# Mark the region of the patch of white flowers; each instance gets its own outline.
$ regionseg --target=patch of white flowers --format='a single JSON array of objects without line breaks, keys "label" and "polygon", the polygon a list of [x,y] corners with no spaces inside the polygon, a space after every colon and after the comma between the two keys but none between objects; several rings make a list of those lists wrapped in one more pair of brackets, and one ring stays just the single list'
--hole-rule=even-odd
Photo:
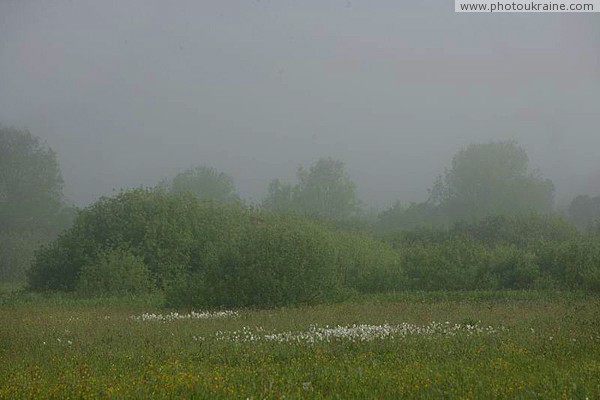
[{"label": "patch of white flowers", "polygon": [[179,320],[192,320],[196,319],[200,320],[207,319],[213,319],[230,318],[239,317],[239,313],[237,311],[195,312],[193,311],[186,314],[181,314],[174,312],[165,315],[161,314],[147,313],[137,316],[131,316],[130,319],[137,321],[150,321],[169,322]]},{"label": "patch of white flowers", "polygon": [[428,325],[422,326],[406,323],[395,325],[386,324],[380,325],[355,324],[350,326],[320,327],[312,325],[307,331],[294,332],[290,331],[278,333],[261,333],[261,329],[252,330],[251,328],[245,327],[240,330],[227,332],[218,331],[215,336],[216,340],[236,342],[252,342],[261,341],[287,343],[305,343],[328,342],[339,340],[347,340],[360,342],[385,339],[403,338],[409,336],[455,336],[460,334],[467,335],[491,335],[506,329],[502,327],[498,329],[488,326],[484,326],[464,324],[456,324],[433,322]]}]

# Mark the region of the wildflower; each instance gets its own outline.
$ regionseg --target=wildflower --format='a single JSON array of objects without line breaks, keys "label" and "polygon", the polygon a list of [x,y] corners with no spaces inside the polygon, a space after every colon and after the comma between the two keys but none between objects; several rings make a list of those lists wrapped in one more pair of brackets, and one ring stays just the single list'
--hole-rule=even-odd
[{"label": "wildflower", "polygon": [[321,328],[314,325],[309,326],[308,331],[300,332],[262,333],[262,327],[254,332],[247,326],[238,331],[226,332],[218,331],[215,335],[216,340],[238,342],[253,342],[257,341],[302,343],[329,342],[336,340],[365,341],[400,338],[411,335],[432,336],[454,336],[458,334],[474,335],[489,334],[495,334],[499,331],[491,326],[485,327],[480,327],[476,325],[464,325],[458,324],[452,325],[434,322],[425,326],[421,326],[404,323],[397,325],[382,324],[378,325],[355,324],[350,326],[339,326],[332,327],[326,326]]},{"label": "wildflower", "polygon": [[139,316],[131,316],[130,319],[137,321],[153,321],[168,322],[177,320],[194,319],[212,319],[229,318],[238,317],[239,313],[235,311],[197,312],[193,311],[187,314],[180,314],[176,312],[172,312],[166,315],[150,313],[146,313]]}]

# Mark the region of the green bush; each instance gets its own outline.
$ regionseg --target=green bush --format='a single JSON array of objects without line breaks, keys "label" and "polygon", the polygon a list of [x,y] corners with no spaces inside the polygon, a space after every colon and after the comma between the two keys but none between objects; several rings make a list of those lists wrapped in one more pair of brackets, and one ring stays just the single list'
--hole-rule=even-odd
[{"label": "green bush", "polygon": [[425,290],[457,290],[488,289],[493,286],[489,276],[491,257],[491,253],[484,245],[468,240],[458,239],[442,243],[420,244],[405,247],[400,250],[402,264],[406,272],[408,281],[408,287],[412,289]]},{"label": "green bush", "polygon": [[[338,298],[348,290],[377,291],[401,288],[402,274],[397,255],[388,245],[360,234],[339,232],[300,216],[280,214],[238,204],[226,205],[202,201],[188,194],[175,194],[159,191],[137,189],[109,198],[104,198],[80,212],[72,228],[38,252],[29,275],[29,287],[35,290],[75,290],[92,295],[135,290],[147,288],[145,276],[166,292],[168,302],[173,305],[190,306],[271,306],[302,303],[315,303]],[[123,259],[134,267],[126,267],[119,259]]]},{"label": "green bush", "polygon": [[256,211],[254,222],[241,227],[245,234],[238,236],[238,240],[229,240],[214,244],[207,253],[203,269],[192,273],[181,288],[169,291],[167,297],[171,305],[218,306],[278,306],[288,304],[311,304],[342,298],[351,291],[375,292],[401,288],[403,276],[397,253],[385,244],[356,233],[332,231],[303,217]]},{"label": "green bush", "polygon": [[503,247],[498,247],[492,250],[495,254],[494,261],[491,268],[491,274],[495,279],[497,283],[495,288],[502,289],[530,289],[535,287],[542,277],[540,269],[536,262],[536,257],[534,253],[522,250],[514,246],[507,246]]},{"label": "green bush", "polygon": [[75,290],[80,269],[85,265],[92,265],[97,261],[101,251],[126,247],[135,255],[141,257],[153,276],[159,288],[165,288],[181,279],[180,275],[203,262],[204,247],[234,234],[234,230],[226,227],[239,223],[246,211],[239,206],[227,206],[198,200],[189,194],[171,194],[160,191],[134,189],[110,198],[103,198],[80,212],[72,227],[37,253],[28,277],[29,287],[35,290]]},{"label": "green bush", "polygon": [[560,218],[532,216],[522,219],[499,217],[446,229],[418,228],[388,236],[384,242],[376,240],[366,233],[344,231],[297,215],[282,214],[237,204],[228,205],[202,201],[191,195],[136,189],[103,199],[80,211],[73,226],[57,239],[38,251],[28,275],[29,287],[34,290],[62,290],[75,291],[88,296],[144,292],[155,288],[164,291],[169,305],[191,307],[275,306],[330,301],[355,292],[372,293],[399,290],[451,290],[557,288],[600,291],[600,241],[597,236],[579,234]]},{"label": "green bush", "polygon": [[514,245],[503,244],[490,246],[467,239],[458,238],[440,243],[419,243],[405,246],[399,251],[403,268],[406,272],[408,281],[407,287],[416,290],[471,290],[554,288],[559,286],[572,288],[565,279],[564,264],[553,263],[554,270],[541,267],[540,260],[548,256],[547,252],[551,246],[541,246],[536,250],[524,249]]},{"label": "green bush", "polygon": [[335,243],[337,258],[336,262],[339,266],[339,270],[345,287],[361,292],[372,293],[399,290],[406,288],[406,279],[405,272],[400,263],[400,256],[389,245],[381,241],[377,241],[365,234],[345,232],[335,232]]},{"label": "green bush", "polygon": [[403,267],[406,272],[409,288],[423,290],[501,289],[555,288],[575,289],[580,288],[592,289],[597,278],[595,265],[600,265],[594,251],[594,246],[600,242],[591,235],[585,239],[572,225],[560,216],[531,214],[524,216],[491,216],[474,223],[456,223],[452,228],[433,228],[421,227],[388,234],[384,239],[400,253]]},{"label": "green bush", "polygon": [[568,241],[560,243],[549,243],[542,247],[538,253],[537,261],[542,271],[546,271],[562,284],[563,287],[570,289],[582,289],[596,291],[600,291],[600,241],[596,238],[584,238],[577,240]]},{"label": "green bush", "polygon": [[87,297],[132,294],[140,294],[152,292],[154,287],[150,274],[150,272],[144,263],[142,258],[133,254],[129,250],[117,249],[112,249],[100,253],[95,263],[83,266],[79,274],[76,290],[80,294]]},{"label": "green bush", "polygon": [[215,243],[208,249],[202,269],[192,274],[184,290],[185,296],[178,290],[169,290],[168,299],[172,304],[190,303],[190,297],[194,306],[276,306],[290,304],[323,302],[336,296],[340,286],[336,265],[335,254],[331,233],[322,227],[295,217],[271,215],[266,213],[258,213],[259,219],[242,227],[244,234],[235,239]]}]

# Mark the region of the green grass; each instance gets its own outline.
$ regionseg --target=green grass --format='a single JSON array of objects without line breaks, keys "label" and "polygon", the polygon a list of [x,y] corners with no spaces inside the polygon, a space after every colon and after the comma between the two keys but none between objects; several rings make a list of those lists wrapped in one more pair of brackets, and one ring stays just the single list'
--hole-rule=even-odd
[{"label": "green grass", "polygon": [[21,282],[0,282],[0,296],[7,294],[13,293],[21,290],[25,287],[25,283]]},{"label": "green grass", "polygon": [[[599,398],[600,394],[600,300],[584,294],[537,292],[471,292],[399,293],[358,298],[339,304],[266,310],[239,310],[238,318],[163,322],[131,320],[130,316],[148,312],[169,313],[159,308],[160,298],[84,300],[62,295],[31,295],[18,293],[0,295],[0,398],[308,398]],[[424,327],[433,321],[492,326],[499,330],[494,334],[417,335],[362,341],[343,339],[312,343],[245,342],[216,340],[217,333],[238,331],[246,327],[258,335],[270,332],[307,331],[311,325],[393,324],[408,323]]]}]

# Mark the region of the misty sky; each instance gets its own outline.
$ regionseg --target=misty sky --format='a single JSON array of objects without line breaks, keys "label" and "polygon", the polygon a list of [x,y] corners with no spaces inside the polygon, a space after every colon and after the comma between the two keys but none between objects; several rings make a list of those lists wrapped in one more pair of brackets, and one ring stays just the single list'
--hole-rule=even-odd
[{"label": "misty sky", "polygon": [[264,196],[269,179],[293,180],[298,165],[308,165],[322,156],[342,159],[359,188],[359,196],[369,205],[385,207],[396,201],[424,200],[435,176],[448,166],[454,153],[468,143],[515,139],[527,149],[533,166],[556,183],[559,205],[578,193],[600,194],[600,14],[454,14],[454,1],[297,0],[177,1],[44,1],[0,0],[0,124],[27,129],[47,142],[58,154],[68,199],[80,206],[122,187],[152,185],[191,166],[207,164],[232,175],[241,194],[258,202]]}]

